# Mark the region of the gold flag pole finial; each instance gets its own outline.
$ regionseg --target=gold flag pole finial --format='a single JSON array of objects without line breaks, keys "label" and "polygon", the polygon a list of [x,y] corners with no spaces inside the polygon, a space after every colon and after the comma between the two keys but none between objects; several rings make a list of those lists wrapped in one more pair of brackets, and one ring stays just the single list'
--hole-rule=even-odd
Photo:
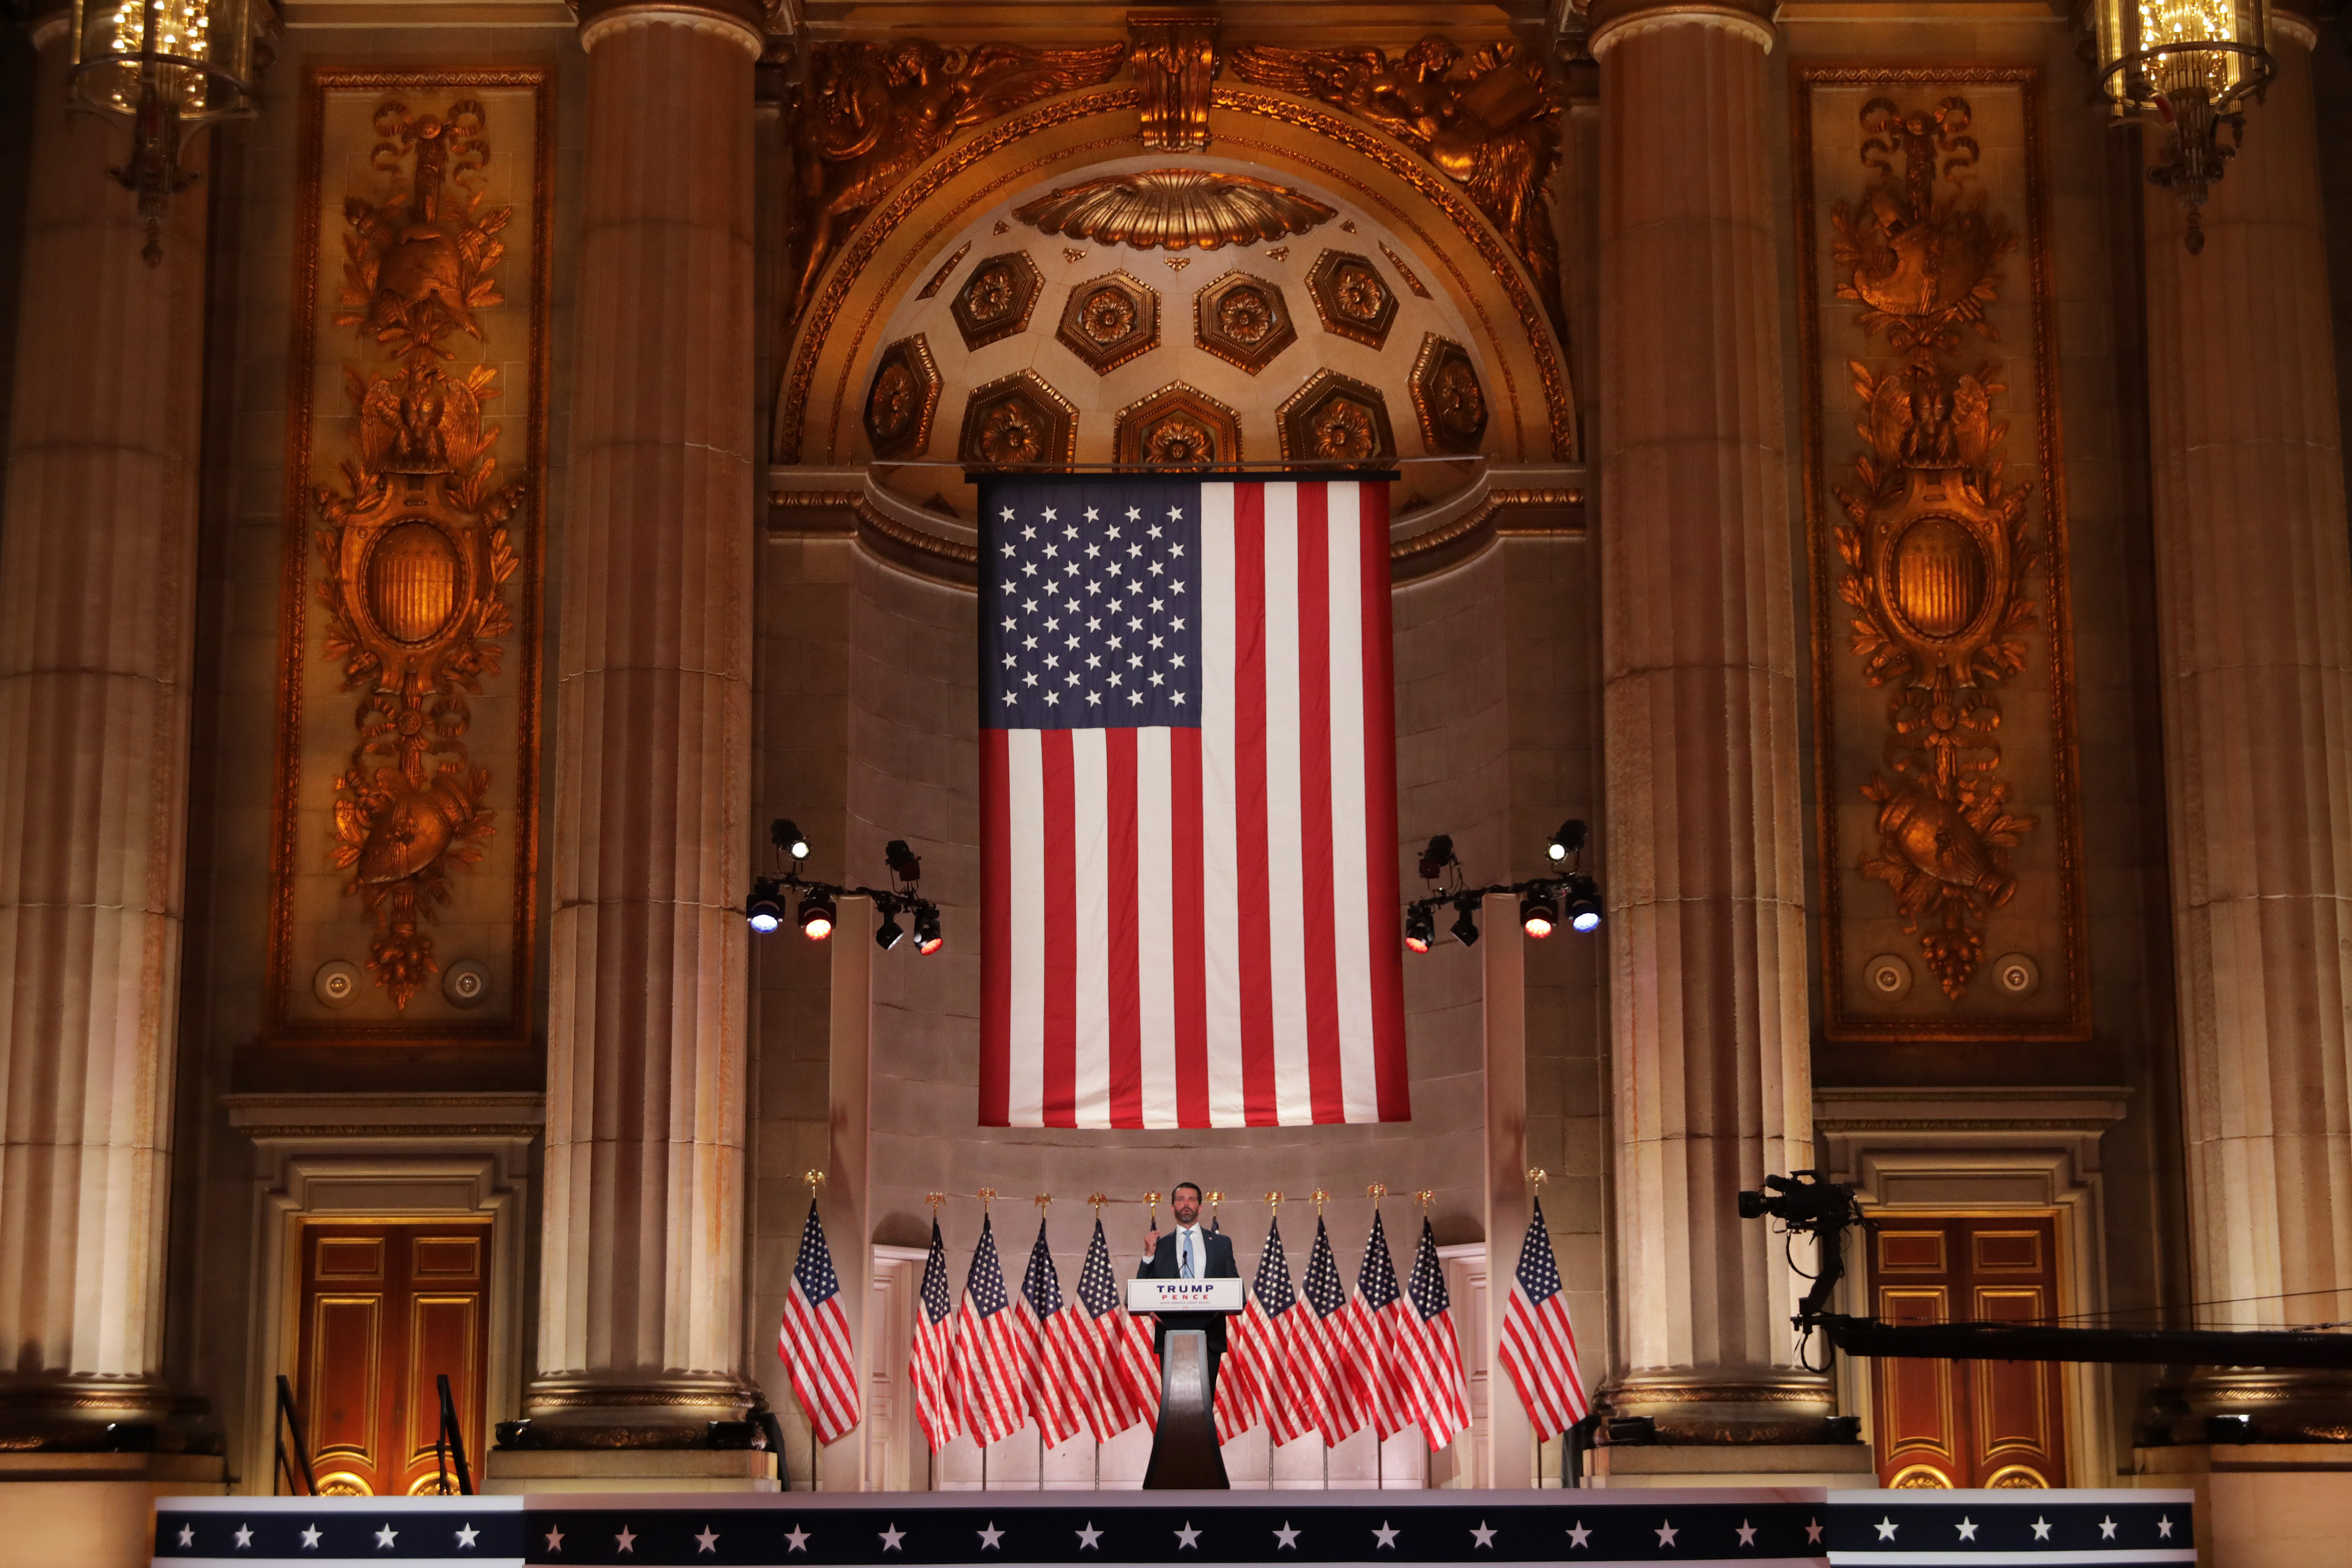
[{"label": "gold flag pole finial", "polygon": [[1549,1173],[1539,1167],[1529,1167],[1527,1171],[1526,1175],[1532,1187],[1538,1190],[1549,1178]]},{"label": "gold flag pole finial", "polygon": [[948,1194],[941,1191],[931,1191],[926,1194],[926,1202],[932,1210],[936,1220],[938,1212],[948,1199]]},{"label": "gold flag pole finial", "polygon": [[1091,1206],[1096,1215],[1099,1219],[1101,1210],[1110,1200],[1106,1193],[1097,1191],[1089,1194],[1087,1201]]},{"label": "gold flag pole finial", "polygon": [[1041,1221],[1045,1217],[1046,1212],[1053,1199],[1050,1194],[1042,1192],[1034,1195],[1033,1201],[1040,1211]]},{"label": "gold flag pole finial", "polygon": [[1212,1229],[1215,1228],[1218,1208],[1224,1194],[1221,1189],[1214,1189],[1208,1192],[1205,1195],[1211,1208],[1212,1217]]},{"label": "gold flag pole finial", "polygon": [[1387,1194],[1389,1190],[1384,1183],[1376,1183],[1369,1184],[1366,1190],[1367,1195],[1373,1203],[1377,1211],[1379,1204]]},{"label": "gold flag pole finial", "polygon": [[1328,1190],[1318,1187],[1310,1194],[1316,1205],[1318,1220],[1322,1217],[1324,1206],[1329,1196]]},{"label": "gold flag pole finial", "polygon": [[1161,1201],[1162,1194],[1155,1189],[1143,1194],[1149,1207],[1149,1229],[1157,1230],[1156,1210],[1158,1203]]},{"label": "gold flag pole finial", "polygon": [[1433,1189],[1419,1189],[1413,1194],[1419,1202],[1423,1216],[1426,1217],[1433,1196]]},{"label": "gold flag pole finial", "polygon": [[813,1201],[817,1197],[819,1188],[827,1181],[826,1172],[817,1169],[812,1169],[804,1172],[804,1179],[808,1184]]},{"label": "gold flag pole finial", "polygon": [[1278,1216],[1278,1205],[1284,1200],[1285,1194],[1277,1189],[1265,1194],[1265,1198],[1269,1207],[1270,1220]]},{"label": "gold flag pole finial", "polygon": [[991,1205],[997,1194],[995,1188],[983,1186],[978,1190],[977,1195],[983,1205],[983,1213],[984,1224],[988,1217]]}]

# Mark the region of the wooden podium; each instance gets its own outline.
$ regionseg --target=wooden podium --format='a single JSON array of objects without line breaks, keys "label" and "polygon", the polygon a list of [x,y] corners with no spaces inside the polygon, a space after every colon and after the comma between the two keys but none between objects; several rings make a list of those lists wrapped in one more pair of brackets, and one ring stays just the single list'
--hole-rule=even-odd
[{"label": "wooden podium", "polygon": [[[1205,1330],[1171,1328],[1162,1334],[1160,1404],[1151,1455],[1143,1483],[1144,1489],[1226,1489],[1229,1486],[1215,1430]],[[1134,1315],[1239,1313],[1245,1303],[1244,1282],[1237,1279],[1172,1280],[1138,1278],[1128,1281],[1127,1308]]]}]

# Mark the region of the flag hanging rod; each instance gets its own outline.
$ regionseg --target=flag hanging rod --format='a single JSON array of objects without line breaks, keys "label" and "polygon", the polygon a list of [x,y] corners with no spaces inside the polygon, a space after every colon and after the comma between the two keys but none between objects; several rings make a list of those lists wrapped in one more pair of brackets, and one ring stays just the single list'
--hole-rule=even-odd
[{"label": "flag hanging rod", "polygon": [[1395,480],[1402,477],[1398,468],[1406,463],[1462,462],[1464,458],[1395,458],[1376,466],[1291,461],[1207,467],[1142,466],[1110,463],[1093,464],[1009,465],[982,468],[947,461],[924,461],[876,467],[961,468],[966,479],[975,483],[992,479],[1115,478],[1200,480],[1232,479]]}]

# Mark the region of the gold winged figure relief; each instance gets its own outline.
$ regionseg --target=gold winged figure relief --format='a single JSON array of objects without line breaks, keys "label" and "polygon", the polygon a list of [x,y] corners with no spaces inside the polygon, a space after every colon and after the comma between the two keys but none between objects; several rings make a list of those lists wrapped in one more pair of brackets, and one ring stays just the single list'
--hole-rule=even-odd
[{"label": "gold winged figure relief", "polygon": [[492,364],[452,365],[451,334],[484,338],[478,312],[504,302],[495,275],[512,207],[485,207],[481,188],[490,153],[482,107],[466,100],[436,116],[391,100],[377,110],[372,167],[394,177],[383,199],[347,198],[344,276],[335,321],[389,352],[376,363],[346,367],[343,388],[357,418],[353,454],[340,465],[341,484],[316,488],[326,656],[341,666],[343,690],[359,692],[355,742],[336,780],[331,859],[376,925],[368,966],[400,1009],[436,967],[428,926],[450,898],[449,869],[479,862],[493,828],[489,771],[471,762],[469,700],[498,669],[512,620],[505,592],[520,563],[506,525],[524,497],[520,484],[501,480],[482,405],[499,392]]},{"label": "gold winged figure relief", "polygon": [[1868,684],[1889,690],[1881,767],[1860,791],[1877,809],[1878,845],[1858,861],[1860,874],[1886,884],[1947,997],[1959,1000],[1981,963],[1985,921],[2016,895],[2011,852],[2039,823],[2012,806],[2015,784],[2002,774],[2000,689],[2027,663],[2023,634],[2036,623],[2028,578],[2039,554],[2027,525],[2030,486],[2004,483],[1998,363],[1963,370],[1947,362],[1965,329],[1990,342],[2000,336],[1985,310],[1999,298],[2000,259],[2016,243],[1967,174],[1979,156],[1963,99],[1906,109],[1875,97],[1861,110],[1862,161],[1876,176],[1857,202],[1838,202],[1831,213],[1837,296],[1861,305],[1855,321],[1866,335],[1883,331],[1901,361],[1881,368],[1850,361],[1862,442],[1847,480],[1833,487],[1844,514],[1834,539],[1846,570],[1837,588],[1853,612],[1850,644]]},{"label": "gold winged figure relief", "polygon": [[1124,42],[1083,48],[1041,50],[1000,43],[955,48],[919,38],[895,41],[833,43],[817,46],[797,121],[800,142],[797,167],[804,212],[803,254],[796,309],[804,310],[819,277],[856,225],[915,168],[943,149],[959,132],[1057,93],[1101,84],[1118,71],[1127,53]]},{"label": "gold winged figure relief", "polygon": [[1250,84],[1320,100],[1383,130],[1423,156],[1463,190],[1518,254],[1557,321],[1559,266],[1545,187],[1558,152],[1556,119],[1560,101],[1539,54],[1513,42],[1490,45],[1467,54],[1449,38],[1431,34],[1393,56],[1374,48],[1317,50],[1255,45],[1235,47],[1226,58],[1234,76]]}]

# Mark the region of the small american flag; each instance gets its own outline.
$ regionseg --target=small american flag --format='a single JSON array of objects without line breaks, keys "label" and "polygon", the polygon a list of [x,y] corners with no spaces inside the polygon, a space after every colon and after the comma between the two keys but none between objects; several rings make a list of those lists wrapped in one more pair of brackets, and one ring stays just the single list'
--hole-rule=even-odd
[{"label": "small american flag", "polygon": [[995,1127],[1200,1128],[1409,1121],[1401,965],[1386,484],[1378,481],[1217,482],[1155,477],[995,479],[982,484],[981,735],[983,917],[980,1122]]},{"label": "small american flag", "polygon": [[941,1233],[935,1218],[919,1299],[908,1369],[917,1415],[932,1453],[943,1448],[962,1430],[950,1373],[954,1331],[950,1289]]},{"label": "small american flag", "polygon": [[860,1404],[849,1329],[837,1279],[813,1197],[793,1273],[777,1344],[794,1390],[820,1442],[831,1444],[856,1428],[860,1419]]},{"label": "small american flag", "polygon": [[1383,1442],[1404,1428],[1412,1419],[1398,1390],[1397,1344],[1402,1304],[1393,1261],[1386,1241],[1381,1215],[1376,1208],[1354,1295],[1336,1321],[1345,1354],[1345,1370],[1358,1405]]},{"label": "small american flag", "polygon": [[957,1313],[951,1372],[962,1428],[982,1445],[1000,1441],[1017,1432],[1027,1419],[1028,1343],[1008,1296],[990,1223],[986,1216]]},{"label": "small american flag", "polygon": [[1408,1419],[1418,1421],[1431,1451],[1441,1449],[1470,1424],[1467,1389],[1457,1334],[1450,1311],[1450,1300],[1431,1225],[1425,1216],[1420,1244],[1407,1285],[1405,1302],[1398,1316],[1397,1386]]},{"label": "small american flag", "polygon": [[1311,1387],[1316,1420],[1328,1447],[1335,1446],[1363,1426],[1367,1416],[1348,1366],[1349,1348],[1341,1321],[1348,1299],[1325,1226],[1318,1215],[1317,1235],[1304,1282],[1303,1294],[1308,1310],[1301,1315],[1294,1331],[1294,1343]]},{"label": "small american flag", "polygon": [[1590,1406],[1580,1376],[1572,1326],[1561,1295],[1562,1285],[1538,1200],[1534,1207],[1512,1283],[1496,1354],[1512,1380],[1538,1439],[1556,1436],[1582,1416]]},{"label": "small american flag", "polygon": [[1139,1320],[1122,1308],[1103,1226],[1098,1216],[1076,1289],[1081,1310],[1071,1311],[1074,1331],[1084,1340],[1090,1375],[1085,1413],[1088,1426],[1098,1440],[1105,1441],[1141,1421],[1156,1428],[1158,1385],[1150,1339]]},{"label": "small american flag", "polygon": [[1049,1248],[1043,1215],[1024,1276],[1021,1301],[1016,1309],[1031,1343],[1024,1395],[1047,1445],[1056,1447],[1079,1433],[1084,1423],[1092,1368],[1082,1343],[1073,1342],[1073,1325],[1078,1314],[1067,1310]]}]

